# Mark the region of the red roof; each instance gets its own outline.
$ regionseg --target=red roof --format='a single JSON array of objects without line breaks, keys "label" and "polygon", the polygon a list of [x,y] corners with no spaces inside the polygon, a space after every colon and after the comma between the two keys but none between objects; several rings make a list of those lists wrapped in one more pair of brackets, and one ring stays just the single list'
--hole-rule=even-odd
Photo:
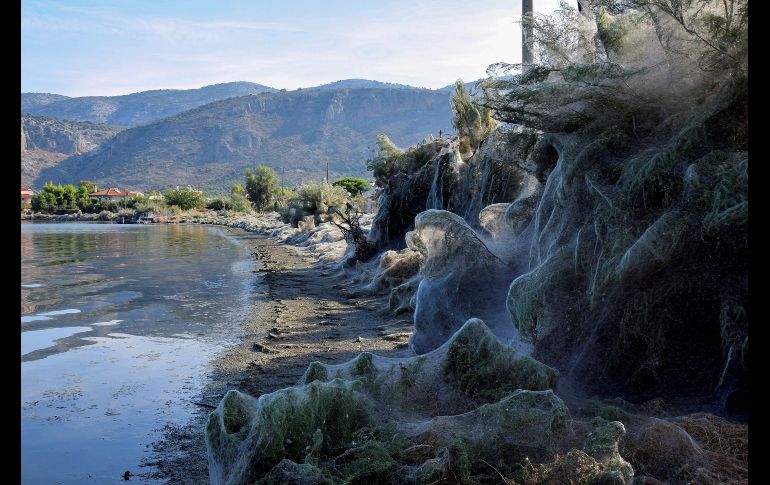
[{"label": "red roof", "polygon": [[90,194],[90,196],[126,196],[127,194],[123,191],[117,188],[108,188],[108,189],[95,192]]},{"label": "red roof", "polygon": [[30,194],[26,194],[22,193],[21,196],[22,199],[31,199],[32,197],[32,195]]}]

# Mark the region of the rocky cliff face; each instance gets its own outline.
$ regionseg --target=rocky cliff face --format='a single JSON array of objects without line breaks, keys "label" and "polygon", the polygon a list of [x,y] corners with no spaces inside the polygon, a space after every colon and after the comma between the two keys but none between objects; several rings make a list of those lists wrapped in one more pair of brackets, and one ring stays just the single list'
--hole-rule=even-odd
[{"label": "rocky cliff face", "polygon": [[21,147],[22,185],[29,185],[33,183],[40,171],[54,165],[70,156],[86,153],[94,149],[119,132],[121,128],[108,125],[85,122],[75,122],[46,117],[22,115],[21,120]]}]

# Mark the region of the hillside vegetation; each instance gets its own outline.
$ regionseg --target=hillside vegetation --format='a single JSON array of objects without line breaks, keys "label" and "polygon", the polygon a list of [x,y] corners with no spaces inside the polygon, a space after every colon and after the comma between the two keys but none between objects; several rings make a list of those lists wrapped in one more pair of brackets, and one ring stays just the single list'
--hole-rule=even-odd
[{"label": "hillside vegetation", "polygon": [[365,160],[378,133],[387,133],[396,143],[408,146],[442,130],[446,133],[452,130],[449,93],[419,89],[392,89],[358,88],[352,89],[304,90],[244,96],[211,103],[149,124],[124,130],[95,151],[70,158],[40,174],[39,184],[49,180],[66,184],[88,178],[104,186],[112,184],[140,188],[153,187],[171,180],[181,184],[191,184],[207,189],[229,188],[234,182],[241,181],[245,169],[260,164],[271,166],[280,174],[285,169],[285,184],[292,184],[323,180],[328,162],[331,180],[344,176],[366,176]]}]

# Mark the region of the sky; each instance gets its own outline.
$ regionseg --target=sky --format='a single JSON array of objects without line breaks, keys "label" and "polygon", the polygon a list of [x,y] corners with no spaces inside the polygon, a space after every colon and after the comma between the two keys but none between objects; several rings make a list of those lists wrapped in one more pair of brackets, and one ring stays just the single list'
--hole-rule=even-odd
[{"label": "sky", "polygon": [[[152,89],[186,89],[233,81],[248,81],[290,90],[351,78],[362,78],[438,89],[460,78],[467,82],[484,77],[488,65],[497,62],[521,62],[520,0],[279,0],[23,0],[21,6],[21,92],[44,92],[73,96],[125,94]],[[558,0],[534,0],[536,12],[546,13],[558,7]]]}]

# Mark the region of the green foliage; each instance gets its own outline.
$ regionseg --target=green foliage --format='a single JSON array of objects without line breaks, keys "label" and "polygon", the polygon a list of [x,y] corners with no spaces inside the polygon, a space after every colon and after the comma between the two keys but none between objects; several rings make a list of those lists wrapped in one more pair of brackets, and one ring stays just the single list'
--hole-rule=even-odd
[{"label": "green foliage", "polygon": [[333,453],[335,448],[350,443],[354,432],[369,424],[370,416],[369,406],[365,398],[351,389],[346,383],[336,379],[327,383],[313,381],[302,394],[291,387],[270,395],[264,402],[264,409],[260,418],[263,421],[257,424],[262,430],[266,441],[263,454],[265,465],[276,463],[284,458],[302,462],[314,440],[314,435],[320,430],[322,438],[322,447],[317,452],[322,456]]},{"label": "green foliage", "polygon": [[66,185],[56,184],[50,182],[45,184],[42,191],[38,194],[32,197],[31,203],[33,210],[40,212],[52,212],[62,210],[67,210],[72,211],[80,209],[85,210],[89,209],[92,204],[87,187],[81,187],[77,189],[70,184]]},{"label": "green foliage", "polygon": [[312,362],[309,366],[306,372],[305,384],[309,384],[314,381],[319,380],[325,382],[329,380],[327,368],[322,364],[318,362]]},{"label": "green foliage", "polygon": [[247,194],[245,188],[239,183],[234,183],[231,189],[231,195],[239,195],[246,196]]},{"label": "green foliage", "polygon": [[93,182],[86,180],[81,180],[78,184],[78,188],[83,190],[88,194],[94,193],[95,192],[99,190],[98,185],[94,182]]},{"label": "green foliage", "polygon": [[460,389],[472,396],[490,400],[499,399],[517,389],[542,390],[556,388],[559,372],[527,356],[518,357],[513,350],[501,343],[487,328],[475,321],[464,326],[462,331],[457,333],[447,349],[447,357],[443,370],[447,378],[455,382]]},{"label": "green foliage", "polygon": [[260,165],[253,170],[249,169],[245,171],[246,183],[245,190],[248,198],[254,208],[259,211],[264,211],[270,208],[275,199],[276,194],[279,184],[276,172],[270,167],[264,165]]},{"label": "green foliage", "polygon": [[125,201],[126,207],[131,208],[135,208],[139,205],[148,204],[149,200],[148,196],[142,195],[137,195],[129,197]]},{"label": "green foliage", "polygon": [[55,194],[49,192],[43,191],[33,196],[31,200],[32,209],[37,212],[49,212],[54,211],[57,207],[57,200]]},{"label": "green foliage", "polygon": [[492,110],[474,103],[460,78],[455,82],[455,92],[451,99],[451,103],[453,114],[453,125],[458,130],[460,141],[460,150],[462,154],[475,152],[483,139],[486,138],[495,127],[497,123],[492,117]]},{"label": "green foliage", "polygon": [[206,208],[218,211],[225,211],[237,213],[242,213],[250,211],[251,205],[245,194],[245,189],[239,184],[234,184],[231,195],[227,196],[216,196],[206,203]]},{"label": "green foliage", "polygon": [[370,186],[369,182],[363,179],[351,177],[346,177],[338,179],[331,185],[343,187],[348,193],[351,197],[359,195],[366,191]]},{"label": "green foliage", "polygon": [[295,198],[293,200],[298,201],[303,210],[307,214],[316,214],[327,213],[331,207],[340,209],[344,207],[348,197],[348,193],[344,188],[323,182],[320,183],[312,183],[301,186],[297,191]]},{"label": "green foliage", "polygon": [[206,208],[212,210],[220,211],[224,210],[228,210],[231,208],[229,202],[228,198],[219,196],[212,199],[206,203]]},{"label": "green foliage", "polygon": [[202,192],[187,188],[182,187],[177,189],[169,189],[164,192],[164,198],[167,205],[172,206],[176,206],[183,210],[187,210],[195,208],[200,208],[204,207],[206,202],[204,194]]},{"label": "green foliage", "polygon": [[372,159],[366,161],[367,170],[372,171],[375,179],[375,184],[380,187],[386,187],[388,179],[398,170],[401,164],[401,156],[404,152],[396,147],[388,137],[384,134],[379,134],[376,140],[377,147]]}]

